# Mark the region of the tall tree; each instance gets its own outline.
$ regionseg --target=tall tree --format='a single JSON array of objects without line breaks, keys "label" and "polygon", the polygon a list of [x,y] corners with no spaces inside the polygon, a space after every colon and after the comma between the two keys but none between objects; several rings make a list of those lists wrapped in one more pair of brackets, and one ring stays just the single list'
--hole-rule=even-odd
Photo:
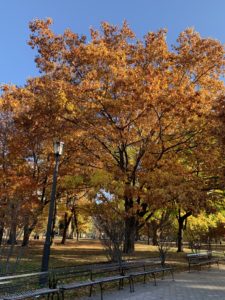
[{"label": "tall tree", "polygon": [[[211,109],[213,101],[220,96],[223,86],[220,76],[224,67],[224,48],[219,42],[209,38],[202,38],[193,29],[188,29],[181,33],[172,51],[166,44],[166,30],[161,30],[147,33],[143,40],[136,40],[134,34],[125,21],[121,28],[109,24],[105,22],[101,24],[101,31],[91,29],[91,41],[87,42],[85,36],[80,37],[68,30],[62,35],[56,35],[50,30],[51,20],[35,20],[30,25],[31,32],[30,45],[38,50],[36,61],[37,65],[44,74],[36,83],[37,88],[31,90],[36,96],[36,100],[43,109],[51,110],[51,121],[59,118],[66,128],[75,131],[79,137],[76,141],[79,155],[75,162],[90,170],[102,169],[112,175],[114,185],[120,186],[118,198],[123,199],[125,215],[125,239],[124,250],[127,254],[133,251],[136,231],[143,217],[148,218],[151,214],[151,200],[148,195],[152,184],[145,178],[168,161],[166,157],[175,156],[178,160],[181,153],[198,146],[206,125],[205,117]],[[45,104],[39,101],[39,97],[45,100]],[[45,113],[45,121],[52,126],[47,118]]]}]

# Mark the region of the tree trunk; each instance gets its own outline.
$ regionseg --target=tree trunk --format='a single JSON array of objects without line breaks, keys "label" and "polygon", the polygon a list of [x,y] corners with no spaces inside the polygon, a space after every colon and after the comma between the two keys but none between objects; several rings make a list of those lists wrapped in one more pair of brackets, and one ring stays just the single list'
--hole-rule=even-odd
[{"label": "tree trunk", "polygon": [[152,243],[152,245],[157,246],[158,245],[158,241],[159,237],[158,228],[153,228]]},{"label": "tree trunk", "polygon": [[64,223],[63,233],[62,240],[61,239],[61,244],[64,244],[65,246],[67,235],[68,225],[67,227]]},{"label": "tree trunk", "polygon": [[4,223],[0,223],[0,247],[2,245],[4,232]]},{"label": "tree trunk", "polygon": [[139,231],[139,229],[137,225],[136,228],[136,232],[135,237],[135,241],[139,241],[141,238]]},{"label": "tree trunk", "polygon": [[26,216],[25,220],[25,224],[23,230],[23,238],[22,245],[23,247],[28,245],[29,243],[29,239],[31,234],[35,227],[37,223],[37,219],[35,217],[33,220],[31,225],[29,227],[29,216]]},{"label": "tree trunk", "polygon": [[184,225],[183,227],[184,223],[183,225],[184,221],[183,218],[179,218],[178,223],[178,229],[177,244],[177,248],[178,246],[177,252],[183,252],[183,229]]},{"label": "tree trunk", "polygon": [[150,245],[150,223],[147,223],[147,244]]},{"label": "tree trunk", "polygon": [[128,217],[125,221],[125,230],[124,247],[123,252],[126,254],[131,254],[134,252],[134,248],[136,232],[136,221],[134,216],[130,217]]},{"label": "tree trunk", "polygon": [[181,216],[181,213],[179,209],[179,213],[177,217],[178,223],[178,227],[177,244],[177,252],[183,252],[183,234],[184,226],[184,222],[188,217],[192,215],[192,212],[190,211],[185,214],[186,215]]},{"label": "tree trunk", "polygon": [[22,245],[24,247],[28,245],[29,244],[29,240],[31,233],[33,229],[34,228],[29,227],[29,226],[27,223],[24,227],[24,231]]},{"label": "tree trunk", "polygon": [[72,218],[71,221],[70,225],[70,229],[69,238],[72,239],[74,238],[75,234],[74,235],[75,229],[74,218]]},{"label": "tree trunk", "polygon": [[63,236],[61,242],[61,244],[65,244],[66,242],[68,228],[72,218],[72,214],[68,219],[68,214],[69,213],[65,212],[64,217],[64,223]]},{"label": "tree trunk", "polygon": [[152,230],[152,245],[156,246],[158,245],[159,233],[159,227],[160,227],[155,220],[152,220],[150,224],[151,224]]},{"label": "tree trunk", "polygon": [[16,235],[17,225],[17,221],[18,221],[16,217],[17,215],[18,207],[17,207],[13,204],[11,204],[11,212],[10,210],[11,219],[10,230],[9,237],[7,243],[7,244],[14,245],[16,244]]},{"label": "tree trunk", "polygon": [[9,238],[7,242],[7,244],[13,245],[17,244],[16,237],[16,226],[17,225],[13,224],[10,230]]}]

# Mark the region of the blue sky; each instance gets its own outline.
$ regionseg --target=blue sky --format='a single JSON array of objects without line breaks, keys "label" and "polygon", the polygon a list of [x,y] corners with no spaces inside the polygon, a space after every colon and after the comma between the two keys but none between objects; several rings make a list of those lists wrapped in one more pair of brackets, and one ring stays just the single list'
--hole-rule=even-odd
[{"label": "blue sky", "polygon": [[57,33],[61,33],[68,28],[79,34],[88,34],[90,26],[98,28],[101,21],[107,21],[114,24],[121,24],[123,20],[127,20],[131,27],[139,38],[140,38],[149,31],[154,31],[160,28],[168,28],[168,36],[167,40],[170,45],[175,42],[179,33],[188,27],[194,27],[202,36],[215,38],[225,44],[225,0],[148,0],[43,0],[2,0],[0,12],[0,35],[1,39],[0,48],[0,83],[10,83],[20,85],[25,83],[27,78],[38,75],[38,71],[34,64],[35,51],[30,49],[27,43],[29,36],[28,22],[34,19],[50,17],[54,20],[53,30]]}]

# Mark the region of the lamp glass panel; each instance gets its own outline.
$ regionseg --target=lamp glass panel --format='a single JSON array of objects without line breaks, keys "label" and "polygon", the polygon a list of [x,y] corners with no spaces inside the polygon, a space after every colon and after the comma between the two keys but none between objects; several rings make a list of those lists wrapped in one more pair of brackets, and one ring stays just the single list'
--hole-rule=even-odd
[{"label": "lamp glass panel", "polygon": [[61,142],[58,141],[54,143],[54,153],[60,155],[62,155],[63,151],[63,148],[64,144],[65,143]]}]

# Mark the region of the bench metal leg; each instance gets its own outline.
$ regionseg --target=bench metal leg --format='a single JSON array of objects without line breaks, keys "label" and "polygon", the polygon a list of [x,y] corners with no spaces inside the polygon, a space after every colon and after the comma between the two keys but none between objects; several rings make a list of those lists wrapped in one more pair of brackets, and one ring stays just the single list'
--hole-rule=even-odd
[{"label": "bench metal leg", "polygon": [[174,275],[173,270],[170,270],[172,278],[173,282],[174,280]]},{"label": "bench metal leg", "polygon": [[62,299],[63,300],[64,300],[64,290],[61,291]]},{"label": "bench metal leg", "polygon": [[102,283],[99,283],[100,287],[101,299],[102,300],[103,300],[103,287]]},{"label": "bench metal leg", "polygon": [[129,279],[130,292],[134,292],[134,288],[133,279],[131,275],[128,279]]},{"label": "bench metal leg", "polygon": [[[57,299],[58,300],[60,299],[59,292],[54,293],[56,292],[53,293],[50,295],[52,300],[54,300],[55,296],[56,293]],[[48,297],[48,299],[49,299],[49,298]]]},{"label": "bench metal leg", "polygon": [[89,293],[89,297],[93,296],[92,295],[93,285],[91,285],[90,288]]},{"label": "bench metal leg", "polygon": [[146,284],[146,274],[144,274],[144,284]]},{"label": "bench metal leg", "polygon": [[135,291],[134,288],[134,280],[133,276],[130,276],[129,279],[130,287],[130,291],[131,293]]},{"label": "bench metal leg", "polygon": [[124,279],[123,278],[119,280],[119,290],[122,290],[124,286]]},{"label": "bench metal leg", "polygon": [[157,285],[156,280],[156,278],[155,273],[152,273],[152,275],[154,279],[154,285],[156,286]]},{"label": "bench metal leg", "polygon": [[191,266],[194,266],[190,264],[189,265],[189,274],[191,271]]}]

